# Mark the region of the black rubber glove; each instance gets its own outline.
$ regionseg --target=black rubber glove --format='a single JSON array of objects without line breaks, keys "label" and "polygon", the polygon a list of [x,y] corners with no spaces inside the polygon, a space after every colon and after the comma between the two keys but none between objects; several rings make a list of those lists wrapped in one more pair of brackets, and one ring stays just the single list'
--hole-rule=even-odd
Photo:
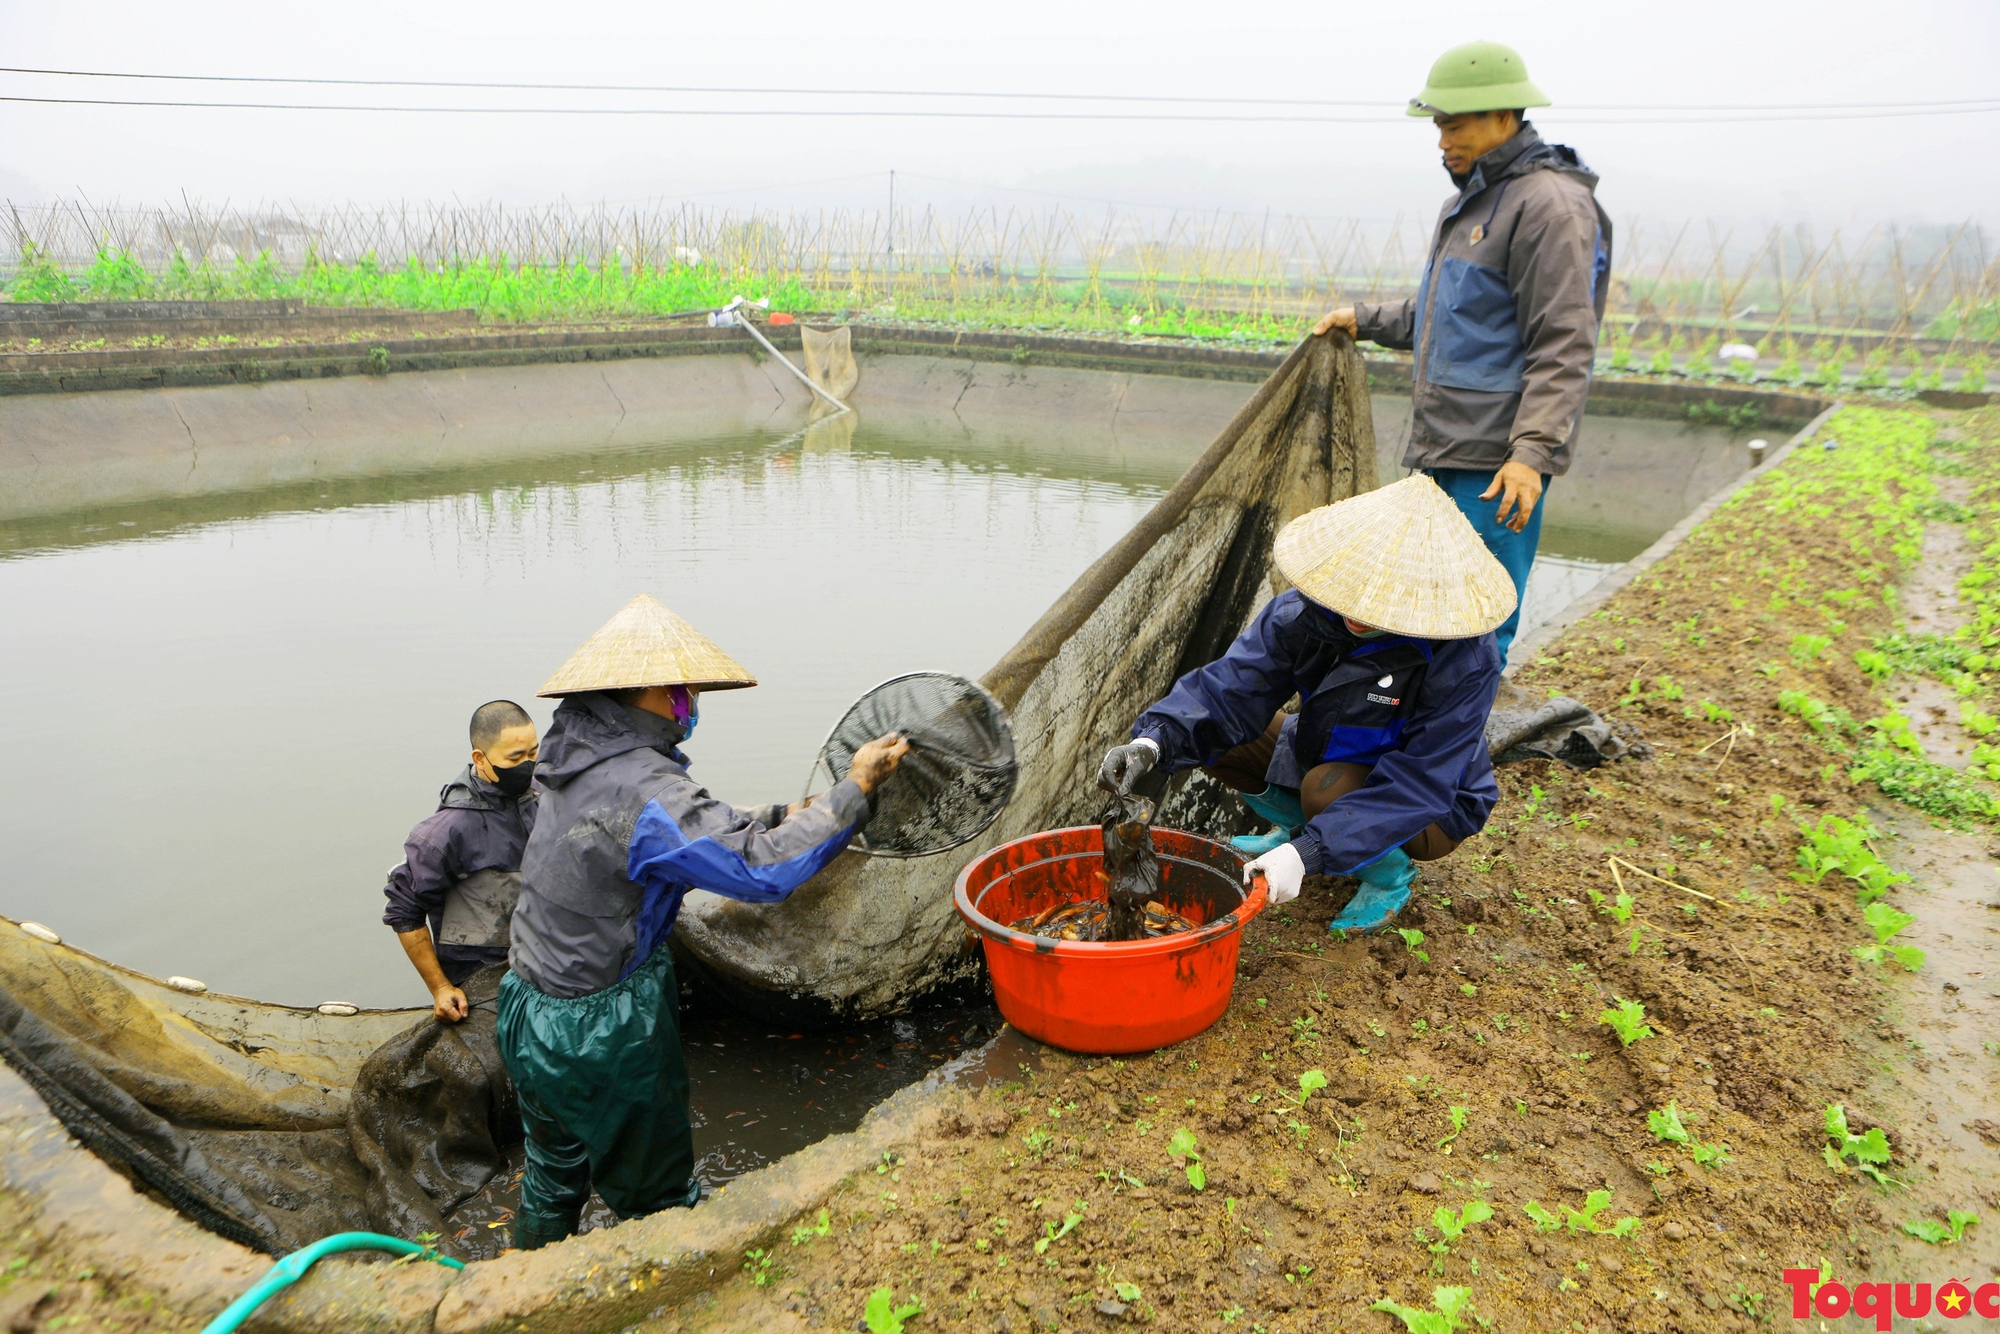
[{"label": "black rubber glove", "polygon": [[1159,754],[1157,746],[1149,741],[1135,741],[1110,749],[1102,762],[1098,779],[1099,786],[1120,796],[1130,796],[1141,779],[1153,769],[1157,762]]}]

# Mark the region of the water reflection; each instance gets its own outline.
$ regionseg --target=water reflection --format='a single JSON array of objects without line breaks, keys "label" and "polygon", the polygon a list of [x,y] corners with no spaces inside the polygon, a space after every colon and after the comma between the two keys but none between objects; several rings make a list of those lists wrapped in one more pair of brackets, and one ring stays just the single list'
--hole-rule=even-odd
[{"label": "water reflection", "polygon": [[753,669],[763,688],[716,699],[693,746],[697,772],[720,796],[746,804],[798,796],[820,739],[852,698],[879,679],[918,666],[979,674],[1157,497],[1150,485],[1015,470],[976,449],[800,454],[741,440],[573,461],[556,476],[355,481],[295,495],[302,507],[203,519],[201,509],[244,505],[243,498],[203,498],[126,511],[115,534],[99,519],[39,520],[10,525],[14,556],[0,563],[0,594],[11,628],[0,647],[0,687],[23,767],[0,814],[0,870],[11,914],[47,920],[83,947],[153,973],[197,976],[216,989],[290,1002],[420,1003],[421,989],[380,918],[382,879],[409,829],[465,760],[464,720],[476,703],[501,695],[523,700],[544,724],[551,706],[528,698],[556,663],[637,590],[655,593]]}]

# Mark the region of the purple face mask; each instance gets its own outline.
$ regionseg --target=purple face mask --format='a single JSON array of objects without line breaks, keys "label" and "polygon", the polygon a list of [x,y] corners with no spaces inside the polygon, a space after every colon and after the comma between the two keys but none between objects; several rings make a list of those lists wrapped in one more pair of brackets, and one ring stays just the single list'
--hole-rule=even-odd
[{"label": "purple face mask", "polygon": [[684,736],[691,735],[699,723],[699,693],[682,684],[667,687],[673,703],[675,720],[682,726]]}]

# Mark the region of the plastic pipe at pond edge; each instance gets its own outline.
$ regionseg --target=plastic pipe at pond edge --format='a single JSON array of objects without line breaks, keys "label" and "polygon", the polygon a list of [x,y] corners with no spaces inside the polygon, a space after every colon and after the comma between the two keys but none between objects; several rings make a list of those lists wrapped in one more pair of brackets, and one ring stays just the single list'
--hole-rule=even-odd
[{"label": "plastic pipe at pond edge", "polygon": [[712,322],[718,326],[732,324],[745,330],[771,355],[781,363],[814,394],[844,414],[853,411],[850,407],[830,394],[793,363],[760,332],[748,317],[734,315],[738,309],[749,304],[741,296],[737,296],[723,309],[712,314]]},{"label": "plastic pipe at pond edge", "polygon": [[[427,1248],[417,1243],[381,1234],[365,1232],[345,1232],[326,1237],[282,1258],[254,1285],[203,1328],[202,1334],[231,1334],[267,1300],[302,1277],[318,1259],[330,1254],[358,1250],[382,1250],[404,1255],[422,1255]],[[453,1269],[464,1269],[464,1262],[434,1253],[428,1258]]]}]

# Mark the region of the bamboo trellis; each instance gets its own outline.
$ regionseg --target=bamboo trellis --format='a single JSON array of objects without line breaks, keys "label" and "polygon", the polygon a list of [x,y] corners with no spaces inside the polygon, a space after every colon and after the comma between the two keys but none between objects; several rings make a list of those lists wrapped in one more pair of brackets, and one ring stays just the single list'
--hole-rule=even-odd
[{"label": "bamboo trellis", "polygon": [[[659,201],[639,206],[396,204],[122,207],[77,201],[8,206],[0,239],[0,277],[10,276],[28,256],[80,274],[105,252],[118,252],[155,273],[179,263],[220,269],[258,257],[281,272],[295,273],[309,262],[444,266],[473,261],[641,269],[696,262],[751,280],[800,282],[834,309],[915,303],[947,312],[995,299],[1030,308],[1149,314],[1166,307],[1282,323],[1301,319],[1339,301],[1388,301],[1413,294],[1429,244],[1425,223],[1404,215],[1387,224],[1226,213],[977,209],[950,216],[928,207],[881,211],[744,211]],[[1686,346],[1731,339],[1858,353],[1914,342],[1933,352],[1986,354],[1994,343],[2000,300],[2000,261],[1982,227],[1970,222],[1948,228],[1875,227],[1864,232],[1772,227],[1756,235],[1716,224],[1622,227],[1609,296],[1612,338]]]}]

